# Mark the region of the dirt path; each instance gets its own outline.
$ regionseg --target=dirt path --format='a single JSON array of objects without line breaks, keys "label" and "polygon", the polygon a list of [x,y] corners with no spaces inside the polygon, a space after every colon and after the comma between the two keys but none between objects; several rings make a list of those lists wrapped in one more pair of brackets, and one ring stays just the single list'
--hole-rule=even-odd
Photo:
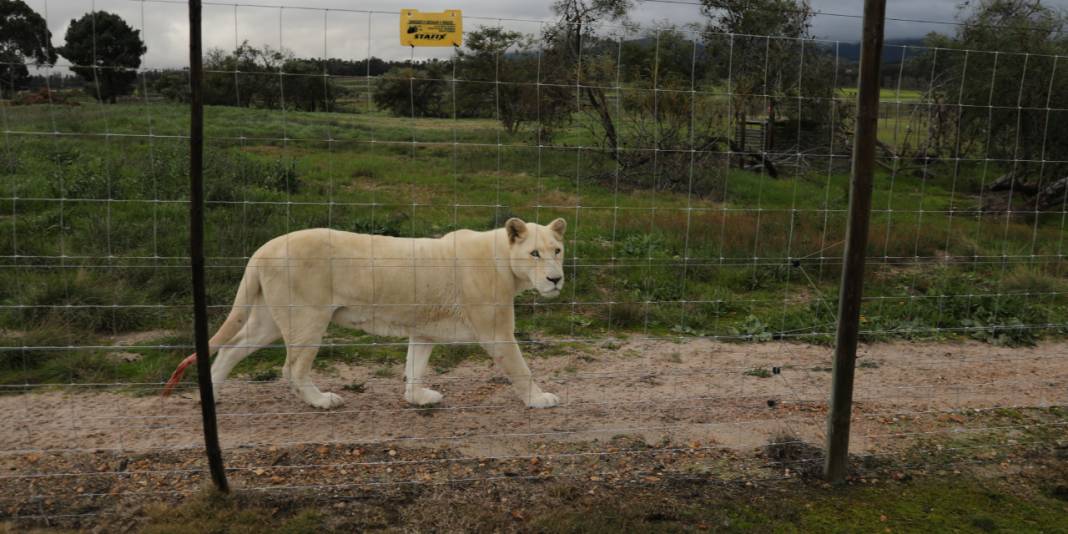
[{"label": "dirt path", "polygon": [[[328,412],[310,408],[291,394],[282,382],[228,384],[221,393],[220,432],[225,450],[328,443],[390,444],[408,447],[446,447],[477,457],[528,452],[536,443],[605,441],[619,435],[639,436],[648,442],[707,443],[742,450],[763,445],[770,436],[787,432],[814,443],[822,442],[829,389],[831,351],[825,347],[781,343],[725,344],[701,340],[679,343],[635,340],[604,344],[561,357],[534,359],[531,364],[544,389],[560,394],[563,406],[550,410],[526,410],[488,362],[465,363],[445,374],[430,374],[431,386],[445,394],[444,403],[433,409],[413,409],[403,402],[401,368],[394,378],[375,378],[367,367],[343,367],[316,379],[321,389],[339,393],[347,401],[340,409]],[[906,434],[968,431],[967,423],[952,413],[957,410],[1005,407],[1037,407],[1068,404],[1068,344],[1053,343],[1033,348],[1003,348],[980,344],[887,343],[862,347],[857,377],[853,451],[879,451],[896,448]],[[135,452],[202,447],[195,392],[187,390],[165,401],[157,397],[158,384],[136,389],[124,385],[121,391],[88,391],[82,386],[0,398],[0,457],[101,450]]]}]

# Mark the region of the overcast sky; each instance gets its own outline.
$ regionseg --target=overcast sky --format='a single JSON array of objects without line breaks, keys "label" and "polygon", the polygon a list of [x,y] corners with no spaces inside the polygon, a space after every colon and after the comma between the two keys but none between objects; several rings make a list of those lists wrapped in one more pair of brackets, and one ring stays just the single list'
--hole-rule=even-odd
[{"label": "overcast sky", "polygon": [[[484,25],[497,25],[496,18],[509,19],[550,20],[552,0],[418,0],[399,2],[387,0],[244,0],[259,6],[283,6],[287,8],[234,6],[230,5],[204,5],[204,47],[234,48],[235,42],[246,40],[255,45],[284,46],[299,56],[328,56],[359,59],[369,55],[393,59],[410,57],[411,51],[399,45],[399,8],[407,7],[430,11],[459,8],[463,10],[465,31]],[[70,20],[94,9],[117,13],[137,29],[142,29],[148,50],[142,67],[151,68],[187,65],[188,28],[186,5],[176,0],[26,0],[29,5],[47,17],[55,45],[60,46]],[[887,16],[892,18],[952,21],[956,19],[958,0],[894,0],[889,2]],[[639,2],[631,18],[642,25],[662,21],[678,24],[702,22],[698,6]],[[823,15],[815,18],[813,31],[818,37],[852,42],[859,40],[861,21],[857,18]],[[888,38],[920,37],[932,31],[952,33],[954,26],[888,21],[886,30]],[[811,0],[815,9],[833,13],[861,15],[863,2],[859,0]],[[537,33],[540,23],[502,20],[500,25],[528,33]],[[449,55],[445,49],[420,48],[415,51],[416,58]],[[1063,9],[1068,8],[1068,0],[1047,0],[1046,4]],[[372,14],[339,10],[379,11]]]}]

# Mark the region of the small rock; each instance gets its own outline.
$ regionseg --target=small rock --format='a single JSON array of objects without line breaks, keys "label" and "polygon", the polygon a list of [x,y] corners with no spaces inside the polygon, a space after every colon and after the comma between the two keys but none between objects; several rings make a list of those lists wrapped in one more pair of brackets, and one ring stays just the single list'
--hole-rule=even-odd
[{"label": "small rock", "polygon": [[107,359],[115,363],[131,363],[139,361],[142,359],[142,355],[138,353],[120,351],[118,352],[110,352],[105,355]]}]

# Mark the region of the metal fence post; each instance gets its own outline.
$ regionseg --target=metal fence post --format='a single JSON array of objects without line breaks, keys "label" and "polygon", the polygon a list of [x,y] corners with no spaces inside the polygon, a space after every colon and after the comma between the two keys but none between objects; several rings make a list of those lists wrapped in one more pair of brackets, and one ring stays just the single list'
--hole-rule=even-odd
[{"label": "metal fence post", "polygon": [[218,490],[228,493],[229,489],[224,469],[218,435],[213,387],[210,369],[211,364],[208,335],[203,240],[204,226],[203,171],[203,125],[201,27],[201,0],[189,0],[191,114],[190,131],[190,253],[193,286],[195,345],[198,380],[205,443],[211,476]]},{"label": "metal fence post", "polygon": [[838,312],[838,322],[832,384],[831,403],[828,420],[824,477],[833,483],[843,483],[847,470],[849,437],[856,355],[863,288],[863,278],[870,220],[880,92],[880,68],[883,45],[886,0],[865,0],[856,125],[855,132],[848,218]]}]

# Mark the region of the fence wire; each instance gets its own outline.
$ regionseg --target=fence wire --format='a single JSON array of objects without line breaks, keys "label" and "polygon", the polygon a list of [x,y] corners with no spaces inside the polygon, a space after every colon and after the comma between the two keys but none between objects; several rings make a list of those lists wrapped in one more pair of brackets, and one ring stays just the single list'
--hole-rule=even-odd
[{"label": "fence wire", "polygon": [[[848,190],[855,59],[843,54],[843,42],[595,21],[582,27],[550,21],[466,15],[465,45],[454,50],[407,49],[397,44],[398,13],[354,9],[205,2],[207,278],[214,329],[234,307],[278,323],[275,339],[250,339],[251,332],[220,343],[231,377],[218,385],[218,418],[228,473],[236,490],[350,499],[372,489],[554,479],[648,485],[666,480],[764,482],[813,474],[821,462]],[[160,53],[182,30],[185,2],[93,0],[89,13],[121,12],[149,47],[137,65],[37,65],[44,87],[18,92],[13,82],[0,105],[4,131],[0,318],[0,517],[18,524],[93,526],[128,502],[175,502],[202,489],[206,474],[193,382],[187,378],[169,399],[159,396],[174,367],[193,350],[186,246],[187,73]],[[1020,451],[1045,450],[1066,431],[1064,222],[1068,219],[1068,152],[1050,128],[1068,115],[1063,55],[890,44],[885,55],[877,182],[851,448],[857,470],[1018,461]],[[259,247],[277,235],[317,227],[403,238],[438,238],[465,229],[501,229],[512,216],[543,225],[565,219],[563,285],[558,297],[521,293],[512,320],[479,343],[463,338],[461,322],[439,340],[365,333],[402,312],[457,316],[472,303],[421,299],[415,295],[428,276],[482,282],[493,294],[510,291],[497,275],[516,266],[506,249],[465,257],[454,249],[442,258],[339,249],[332,240],[327,257],[285,252],[246,267]],[[329,276],[332,295],[343,294],[356,277],[411,277],[411,294],[396,302],[369,300],[356,307],[371,316],[345,324],[343,305],[299,300],[294,286],[313,273]],[[445,394],[440,404],[412,406],[405,401],[406,354],[432,349],[427,377],[408,381]],[[271,303],[236,291],[247,272],[288,286],[287,298]],[[311,337],[291,329],[297,319],[326,311],[339,323]],[[517,346],[534,372],[507,377],[493,362]],[[135,73],[132,93],[109,105],[103,97],[113,73]],[[512,388],[559,396],[559,407],[527,410]],[[318,353],[311,379],[294,380],[286,355]],[[493,317],[512,317],[513,302],[475,302]],[[325,411],[301,399],[321,399],[320,387],[345,402]],[[92,71],[84,83],[64,75],[79,67]],[[394,62],[386,72],[371,72],[375,57]]]}]

